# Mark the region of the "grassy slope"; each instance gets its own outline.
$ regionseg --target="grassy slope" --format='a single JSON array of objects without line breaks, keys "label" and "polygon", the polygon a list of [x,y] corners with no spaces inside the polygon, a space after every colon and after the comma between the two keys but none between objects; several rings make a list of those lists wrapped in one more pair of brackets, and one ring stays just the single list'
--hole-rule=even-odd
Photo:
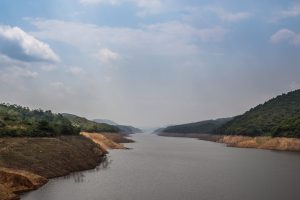
[{"label": "grassy slope", "polygon": [[99,147],[88,139],[82,136],[60,136],[62,137],[50,138],[0,138],[0,167],[3,167],[16,169],[20,169],[32,172],[48,178],[65,175],[71,172],[95,167],[99,162],[104,154]]},{"label": "grassy slope", "polygon": [[[59,137],[54,137],[50,138],[46,137],[18,137],[0,138],[0,200],[13,198],[16,199],[19,197],[12,193],[35,189],[46,182],[41,182],[41,184],[32,184],[37,176],[48,178],[63,176],[75,171],[80,171],[94,168],[102,161],[106,152],[96,144],[89,139],[82,136],[63,136]],[[23,171],[27,174],[26,176],[20,175],[19,171]]]}]

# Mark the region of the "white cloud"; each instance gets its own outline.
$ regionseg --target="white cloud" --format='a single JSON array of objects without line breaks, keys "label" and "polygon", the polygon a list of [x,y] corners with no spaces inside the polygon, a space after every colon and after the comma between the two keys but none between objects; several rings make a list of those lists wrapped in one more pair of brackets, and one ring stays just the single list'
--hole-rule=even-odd
[{"label": "white cloud", "polygon": [[295,35],[296,34],[292,31],[288,29],[281,29],[271,36],[271,42],[276,44],[277,43],[288,40],[292,39]]},{"label": "white cloud", "polygon": [[43,64],[41,67],[41,69],[47,72],[52,71],[58,68],[58,66],[54,64]]},{"label": "white cloud", "polygon": [[149,15],[156,14],[160,13],[162,9],[162,4],[160,0],[133,0],[140,9],[141,7],[141,10],[136,14],[141,17]]},{"label": "white cloud", "polygon": [[227,32],[227,30],[221,27],[206,28],[200,29],[194,27],[188,24],[183,23],[174,21],[174,22],[161,23],[145,26],[149,32],[159,35],[163,35],[167,37],[174,37],[174,40],[176,40],[175,38],[182,40],[188,40],[193,38],[197,38],[201,40],[203,42],[217,42],[222,41],[224,37]]},{"label": "white cloud", "polygon": [[9,57],[5,55],[1,55],[0,53],[0,81],[10,82],[14,83],[16,80],[21,79],[33,79],[35,78],[39,75],[39,73],[30,68],[34,68],[37,66],[32,65],[32,64],[16,60]]},{"label": "white cloud", "polygon": [[71,73],[73,75],[79,75],[83,73],[83,69],[79,67],[72,67],[68,70],[70,74]]},{"label": "white cloud", "polygon": [[280,11],[279,14],[279,18],[288,18],[300,16],[300,4],[294,4],[294,5],[290,7],[286,10]]},{"label": "white cloud", "polygon": [[111,4],[113,5],[118,4],[122,2],[121,0],[79,0],[80,3],[84,5],[90,5],[105,4]]},{"label": "white cloud", "polygon": [[[228,31],[221,27],[198,28],[188,24],[178,21],[154,24],[141,26],[136,28],[110,27],[54,20],[33,20],[32,23],[38,30],[33,34],[41,38],[54,40],[66,43],[76,47],[85,53],[96,55],[103,61],[119,59],[121,54],[124,59],[132,58],[133,59],[144,57],[154,56],[172,56],[176,57],[181,56],[191,56],[199,53],[199,49],[200,43],[207,42],[221,42]],[[106,49],[98,51],[105,46]],[[83,37],[78,37],[79,35]]]},{"label": "white cloud", "polygon": [[300,33],[296,33],[288,29],[281,29],[272,35],[270,39],[273,44],[277,44],[283,42],[287,42],[296,46],[300,46]]},{"label": "white cloud", "polygon": [[99,50],[95,56],[102,62],[105,63],[107,63],[120,59],[120,55],[118,53],[114,52],[111,50],[107,48],[103,48]]},{"label": "white cloud", "polygon": [[31,71],[30,69],[13,66],[11,66],[11,67],[0,70],[0,81],[7,82],[14,82],[20,79],[20,78],[27,79],[33,79],[37,77],[38,75],[38,73],[34,71]]},{"label": "white cloud", "polygon": [[17,60],[26,61],[39,61],[54,62],[58,62],[59,58],[47,44],[38,40],[21,29],[17,27],[4,26],[0,26],[0,52],[5,55],[9,57]]},{"label": "white cloud", "polygon": [[55,92],[58,92],[59,93],[58,96],[62,97],[66,94],[68,95],[73,94],[74,94],[74,93],[71,88],[65,85],[66,84],[60,81],[54,81],[56,82],[51,82],[49,83],[50,89],[51,90]]},{"label": "white cloud", "polygon": [[79,0],[80,3],[84,5],[102,5],[100,4],[106,5],[104,4],[113,5],[119,5],[125,3],[131,3],[135,5],[140,9],[137,14],[138,16],[143,17],[147,15],[158,14],[162,9],[162,5],[161,0]]},{"label": "white cloud", "polygon": [[223,21],[232,22],[236,22],[241,21],[247,19],[251,17],[251,13],[249,12],[240,12],[232,13],[234,12],[229,12],[220,7],[208,7],[204,10],[210,11],[214,13]]}]

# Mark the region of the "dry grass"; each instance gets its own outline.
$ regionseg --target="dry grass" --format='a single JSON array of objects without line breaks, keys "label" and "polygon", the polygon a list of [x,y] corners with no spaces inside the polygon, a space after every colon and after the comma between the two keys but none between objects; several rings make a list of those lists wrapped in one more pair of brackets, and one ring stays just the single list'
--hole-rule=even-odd
[{"label": "dry grass", "polygon": [[0,167],[4,167],[24,170],[38,174],[48,178],[65,175],[73,171],[77,171],[95,166],[100,162],[101,158],[105,153],[97,145],[86,138],[81,136],[62,136],[64,137],[52,138],[1,138],[0,141]]},{"label": "dry grass", "polygon": [[133,143],[134,141],[128,138],[128,135],[126,135],[118,133],[112,133],[102,132],[101,134],[105,136],[107,138],[117,143]]},{"label": "dry grass", "polygon": [[89,139],[82,136],[64,136],[56,138],[0,138],[0,200],[7,199],[15,199],[19,198],[13,193],[35,189],[39,186],[45,183],[46,178],[56,177],[66,175],[72,172],[90,169],[96,167],[101,161],[106,152]]},{"label": "dry grass", "polygon": [[97,144],[98,144],[106,151],[110,149],[124,149],[124,145],[122,144],[117,143],[107,138],[107,137],[100,133],[95,133],[81,132],[80,134],[90,139]]},{"label": "dry grass", "polygon": [[266,149],[273,150],[292,151],[300,151],[300,139],[298,138],[292,138],[274,137],[276,138],[268,137],[255,137],[235,136],[224,136],[223,138],[218,141],[219,142],[227,144],[229,146],[245,148],[251,148]]},{"label": "dry grass", "polygon": [[159,135],[163,136],[180,137],[184,137],[197,138],[201,140],[211,141],[215,142],[224,143],[228,146],[232,147],[249,148],[267,149],[271,150],[292,151],[300,151],[300,139],[298,138],[293,138],[275,137],[275,138],[263,136],[258,137],[236,136],[224,136],[220,135],[202,134],[195,134],[189,133],[191,134],[175,133],[160,133]]}]

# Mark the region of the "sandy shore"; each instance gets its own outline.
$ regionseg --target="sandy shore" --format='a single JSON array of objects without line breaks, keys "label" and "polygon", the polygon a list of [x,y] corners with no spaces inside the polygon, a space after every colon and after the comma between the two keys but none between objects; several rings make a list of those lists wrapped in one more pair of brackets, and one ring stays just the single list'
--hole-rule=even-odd
[{"label": "sandy shore", "polygon": [[298,138],[293,138],[273,137],[255,137],[235,136],[223,136],[216,142],[224,143],[228,145],[226,146],[245,148],[249,148],[266,149],[271,150],[290,151],[300,151],[300,139]]},{"label": "sandy shore", "polygon": [[101,148],[107,152],[110,149],[124,149],[124,145],[122,144],[117,143],[109,139],[102,134],[98,133],[95,133],[81,132],[81,136],[82,135],[90,139],[97,144],[99,144]]},{"label": "sandy shore", "polygon": [[266,137],[262,136],[258,137],[236,136],[224,136],[220,135],[202,134],[194,134],[190,133],[186,134],[176,133],[160,133],[159,136],[183,137],[196,138],[202,140],[211,141],[221,143],[223,143],[230,147],[249,148],[266,149],[270,150],[291,151],[300,151],[300,139],[298,138],[273,137]]}]

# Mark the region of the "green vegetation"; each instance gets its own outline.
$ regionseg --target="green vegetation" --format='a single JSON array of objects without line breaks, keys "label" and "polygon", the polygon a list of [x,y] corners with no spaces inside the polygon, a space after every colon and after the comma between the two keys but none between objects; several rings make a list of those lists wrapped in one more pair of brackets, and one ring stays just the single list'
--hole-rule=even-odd
[{"label": "green vegetation", "polygon": [[300,89],[286,94],[283,94],[251,109],[244,114],[236,117],[232,120],[221,127],[215,133],[230,135],[260,136],[296,137],[299,138],[300,136]]},{"label": "green vegetation", "polygon": [[127,134],[141,133],[143,131],[139,129],[131,126],[121,125],[116,125],[120,130],[120,132]]},{"label": "green vegetation", "polygon": [[251,109],[242,115],[232,118],[227,118],[215,120],[210,120],[187,124],[171,126],[155,131],[167,135],[173,133],[178,133],[187,134],[191,133],[195,134],[202,133],[226,135],[258,136],[287,137],[291,137],[300,138],[300,90],[296,90],[276,97]]},{"label": "green vegetation", "polygon": [[179,125],[169,126],[163,129],[160,129],[154,132],[174,133],[202,133],[200,134],[207,133],[214,133],[215,130],[233,118],[220,118],[222,119],[210,120],[203,121],[192,123]]},{"label": "green vegetation", "polygon": [[74,135],[79,134],[80,130],[72,125],[71,122],[60,114],[54,114],[50,111],[44,111],[39,109],[35,110],[30,110],[29,108],[16,105],[4,104],[0,104],[0,136],[11,136],[15,137],[19,136],[42,137],[56,136],[63,135]]},{"label": "green vegetation", "polygon": [[73,114],[63,113],[62,115],[71,121],[73,126],[77,127],[81,129],[81,131],[90,132],[119,132],[120,130],[118,127],[104,123],[99,123],[89,120],[85,118],[74,115]]},{"label": "green vegetation", "polygon": [[128,134],[141,133],[142,131],[142,130],[131,126],[121,125],[118,124],[110,120],[104,119],[95,119],[92,121],[99,123],[104,123],[112,125],[118,127],[120,129],[120,133],[124,134]]}]

